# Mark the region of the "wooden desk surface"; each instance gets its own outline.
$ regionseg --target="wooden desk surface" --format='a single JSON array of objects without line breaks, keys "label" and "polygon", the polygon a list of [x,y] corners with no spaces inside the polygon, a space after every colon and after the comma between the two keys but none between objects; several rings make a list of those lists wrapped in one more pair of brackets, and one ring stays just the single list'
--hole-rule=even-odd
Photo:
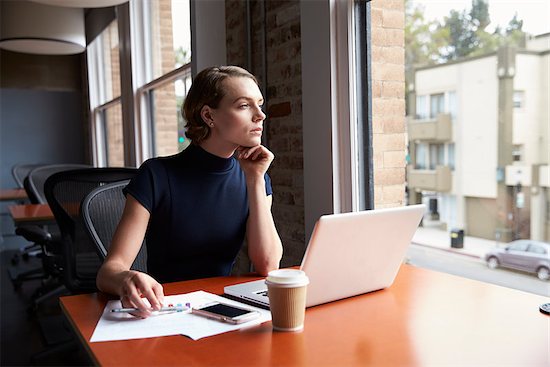
[{"label": "wooden desk surface", "polygon": [[48,204],[25,204],[23,205],[13,205],[8,207],[11,216],[15,223],[16,224],[31,222],[48,222],[54,220],[54,216]]},{"label": "wooden desk surface", "polygon": [[[272,332],[270,321],[251,329],[232,332],[194,341],[183,336],[174,336],[123,341],[88,343],[108,298],[100,293],[59,298],[62,308],[96,363],[102,365],[138,365],[267,366],[271,365],[290,366],[450,366],[550,366],[550,317],[538,312],[539,304],[550,301],[544,297],[410,266],[403,265],[393,286],[388,289],[307,309],[304,331],[299,333]],[[248,277],[222,277],[169,284],[164,285],[165,294],[175,294],[201,290],[221,294],[225,285],[255,279]]]},{"label": "wooden desk surface", "polygon": [[1,189],[0,192],[0,201],[7,201],[22,200],[27,199],[27,195],[25,190],[21,188],[15,188],[11,189]]}]

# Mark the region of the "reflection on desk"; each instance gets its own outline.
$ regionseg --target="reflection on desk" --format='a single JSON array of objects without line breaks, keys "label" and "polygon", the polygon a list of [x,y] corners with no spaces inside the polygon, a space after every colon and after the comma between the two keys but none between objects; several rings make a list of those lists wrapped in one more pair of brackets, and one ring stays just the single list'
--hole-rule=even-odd
[{"label": "reflection on desk", "polygon": [[26,204],[24,205],[13,205],[8,207],[10,214],[16,225],[24,223],[33,223],[50,222],[54,221],[54,216],[48,204]]},{"label": "reflection on desk", "polygon": [[[299,333],[272,332],[271,322],[252,328],[194,341],[182,336],[171,336],[158,338],[96,343],[88,342],[108,298],[102,294],[87,294],[60,298],[61,307],[96,364],[103,365],[220,365],[257,366],[280,365],[382,366],[387,365],[421,366],[434,365],[481,366],[488,365],[549,366],[549,317],[540,313],[538,307],[547,300],[543,297],[445,274],[403,265],[393,286],[388,289],[310,308],[306,311],[305,330]],[[222,294],[224,286],[259,278],[247,277],[219,277],[214,278],[164,284],[165,294],[175,294],[201,290]]]},{"label": "reflection on desk", "polygon": [[4,189],[0,190],[0,201],[11,201],[24,200],[28,198],[25,190],[21,188],[15,188],[13,189]]}]

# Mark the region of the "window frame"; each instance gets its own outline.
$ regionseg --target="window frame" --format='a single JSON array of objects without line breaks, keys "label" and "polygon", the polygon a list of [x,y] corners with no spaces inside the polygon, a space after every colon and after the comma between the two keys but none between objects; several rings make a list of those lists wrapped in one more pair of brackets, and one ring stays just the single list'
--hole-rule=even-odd
[{"label": "window frame", "polygon": [[[366,0],[345,0],[301,1],[302,65],[309,65],[302,69],[302,101],[304,168],[304,197],[306,238],[310,234],[317,219],[323,214],[356,211],[373,207],[371,114],[372,98],[370,91],[370,45],[368,41],[370,33],[370,3]],[[357,47],[356,38],[367,40],[363,47]],[[358,94],[366,105],[358,106]],[[367,146],[360,155],[358,145]],[[357,70],[362,70],[361,78],[357,78]],[[364,27],[356,36],[357,27]]]}]

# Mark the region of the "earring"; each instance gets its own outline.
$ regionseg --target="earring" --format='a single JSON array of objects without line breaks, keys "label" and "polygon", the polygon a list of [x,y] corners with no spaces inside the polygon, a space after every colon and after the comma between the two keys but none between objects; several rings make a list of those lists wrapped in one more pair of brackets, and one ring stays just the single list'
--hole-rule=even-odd
[{"label": "earring", "polygon": [[212,128],[214,125],[214,123],[211,122],[210,125]]}]

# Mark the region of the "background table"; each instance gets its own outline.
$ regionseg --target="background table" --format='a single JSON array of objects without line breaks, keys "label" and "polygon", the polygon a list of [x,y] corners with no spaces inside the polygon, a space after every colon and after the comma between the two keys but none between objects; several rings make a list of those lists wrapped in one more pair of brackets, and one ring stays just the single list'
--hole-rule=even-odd
[{"label": "background table", "polygon": [[[549,300],[544,297],[449,275],[403,265],[393,286],[387,289],[307,309],[304,331],[299,333],[273,332],[269,322],[253,328],[219,335],[195,341],[182,336],[94,343],[88,343],[108,299],[105,295],[95,294],[61,297],[61,306],[95,362],[102,365],[167,365],[266,366],[270,365],[315,366],[379,366],[390,365],[413,366],[550,366],[549,347],[550,318],[538,311],[538,305]],[[165,294],[175,294],[201,290],[221,294],[225,285],[255,279],[250,277],[223,277],[165,284]]]},{"label": "background table", "polygon": [[11,201],[24,200],[28,198],[25,190],[21,188],[15,188],[13,189],[1,189],[0,192],[0,201]]},{"label": "background table", "polygon": [[55,220],[54,216],[48,204],[26,204],[22,205],[13,205],[8,208],[11,216],[13,220],[16,225],[24,223],[34,223],[51,222]]}]

